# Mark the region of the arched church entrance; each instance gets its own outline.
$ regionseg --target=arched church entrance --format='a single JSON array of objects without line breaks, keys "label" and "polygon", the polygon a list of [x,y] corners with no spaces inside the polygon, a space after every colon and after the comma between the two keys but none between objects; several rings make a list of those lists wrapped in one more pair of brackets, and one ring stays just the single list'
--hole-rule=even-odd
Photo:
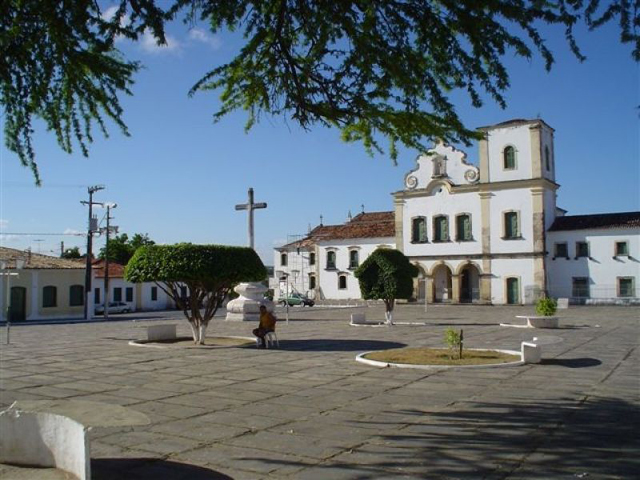
[{"label": "arched church entrance", "polygon": [[452,289],[452,273],[450,268],[445,265],[439,265],[434,269],[433,276],[433,284],[434,302],[439,303],[450,302]]},{"label": "arched church entrance", "polygon": [[480,296],[479,283],[480,274],[476,266],[471,264],[469,264],[462,269],[460,275],[460,303],[471,303],[479,301]]},{"label": "arched church entrance", "polygon": [[418,264],[414,264],[418,269],[418,276],[414,280],[414,295],[417,301],[422,301],[423,303],[425,298],[426,292],[426,281],[427,277],[425,272],[423,268]]}]

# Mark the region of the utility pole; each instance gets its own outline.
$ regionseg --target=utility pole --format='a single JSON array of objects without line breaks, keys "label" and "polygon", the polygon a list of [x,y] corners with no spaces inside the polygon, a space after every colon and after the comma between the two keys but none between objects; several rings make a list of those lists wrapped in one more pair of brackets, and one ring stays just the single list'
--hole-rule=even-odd
[{"label": "utility pole", "polygon": [[64,241],[61,241],[60,252],[60,257],[62,258],[64,254]]},{"label": "utility pole", "polygon": [[110,224],[110,219],[111,221],[110,212],[111,208],[116,208],[118,204],[109,203],[105,204],[107,210],[106,219],[106,233],[105,256],[104,284],[104,319],[107,320],[109,319],[109,314],[108,310],[109,306],[109,254]]},{"label": "utility pole", "polygon": [[86,265],[85,280],[85,291],[84,314],[84,318],[86,321],[89,317],[89,312],[88,308],[90,297],[92,290],[91,278],[92,274],[92,236],[97,227],[97,222],[94,221],[92,213],[92,207],[95,203],[93,201],[93,195],[95,192],[105,189],[104,185],[88,186],[89,202],[83,201],[81,203],[89,206],[89,214],[87,240]]}]

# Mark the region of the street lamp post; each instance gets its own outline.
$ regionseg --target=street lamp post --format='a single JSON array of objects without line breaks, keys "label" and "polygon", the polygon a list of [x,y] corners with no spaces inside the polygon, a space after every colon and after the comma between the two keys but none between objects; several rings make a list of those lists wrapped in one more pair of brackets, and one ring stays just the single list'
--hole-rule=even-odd
[{"label": "street lamp post", "polygon": [[[8,262],[2,261],[0,263],[0,267],[3,271],[1,275],[7,278],[6,312],[6,345],[10,344],[10,329],[12,308],[11,307],[11,291],[10,280],[12,276],[17,276],[20,274],[17,272],[10,273],[8,267]],[[16,270],[22,269],[26,261],[17,258],[16,263]]]}]

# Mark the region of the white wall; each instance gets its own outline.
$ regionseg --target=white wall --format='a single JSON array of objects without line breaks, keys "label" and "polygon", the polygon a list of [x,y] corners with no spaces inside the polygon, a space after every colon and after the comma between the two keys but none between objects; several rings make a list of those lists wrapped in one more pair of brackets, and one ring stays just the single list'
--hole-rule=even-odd
[{"label": "white wall", "polygon": [[[319,280],[319,285],[321,293],[320,298],[331,299],[361,299],[361,294],[358,280],[354,275],[354,270],[349,269],[349,252],[353,246],[359,250],[359,264],[361,265],[372,252],[382,244],[391,248],[395,248],[395,239],[390,237],[386,238],[353,239],[337,240],[318,242]],[[336,270],[327,270],[327,253],[330,249],[336,252]],[[339,289],[339,275],[345,275],[347,280],[347,289]]]},{"label": "white wall", "polygon": [[[533,220],[532,195],[530,189],[524,188],[519,189],[501,190],[493,192],[490,202],[491,218],[490,224],[491,234],[491,253],[506,253],[529,252],[533,251]],[[504,223],[504,211],[519,211],[520,229],[523,239],[503,240],[505,228]]]},{"label": "white wall", "polygon": [[[529,125],[518,125],[504,128],[493,129],[488,132],[489,178],[489,182],[507,181],[518,180],[532,177],[531,146],[531,138]],[[505,170],[503,162],[503,151],[506,146],[514,146],[516,153],[516,168],[512,170]]]},{"label": "white wall", "polygon": [[[450,194],[446,187],[442,187],[440,192],[434,190],[433,195],[420,197],[406,198],[403,213],[403,251],[406,256],[468,254],[478,254],[482,252],[481,241],[482,236],[481,227],[481,212],[480,199],[477,192]],[[455,237],[456,232],[455,215],[468,212],[471,216],[473,242],[456,242]],[[434,235],[433,220],[434,216],[445,214],[449,216],[449,230],[450,242],[438,243],[433,242]],[[428,243],[411,243],[412,218],[425,215],[427,223],[427,231]]]},{"label": "white wall", "polygon": [[519,278],[520,298],[520,303],[529,303],[532,301],[527,292],[531,291],[534,284],[534,262],[530,259],[501,259],[492,261],[491,300],[493,304],[507,304],[506,280],[510,277],[514,277]]},{"label": "white wall", "polygon": [[[590,298],[616,298],[618,294],[617,289],[617,277],[635,277],[636,297],[640,296],[640,237],[640,228],[634,229],[602,229],[548,232],[547,237],[547,249],[549,253],[546,260],[550,295],[556,297],[571,297],[573,277],[588,277],[590,281]],[[579,241],[588,241],[590,250],[590,258],[575,258],[576,254],[575,244]],[[615,252],[614,248],[617,241],[628,241],[630,257],[621,257],[613,258]],[[561,258],[553,259],[555,248],[554,244],[560,242],[568,242],[569,259]]]}]

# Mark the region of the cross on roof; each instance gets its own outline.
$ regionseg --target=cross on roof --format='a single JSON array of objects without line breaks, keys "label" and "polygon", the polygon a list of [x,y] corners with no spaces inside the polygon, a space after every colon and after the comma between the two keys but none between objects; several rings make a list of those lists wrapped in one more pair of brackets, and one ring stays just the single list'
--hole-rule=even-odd
[{"label": "cross on roof", "polygon": [[248,210],[248,228],[249,246],[254,250],[254,209],[260,209],[267,208],[267,203],[262,202],[258,203],[254,203],[254,192],[253,188],[249,188],[248,193],[248,202],[244,204],[239,204],[235,206],[235,210]]}]

